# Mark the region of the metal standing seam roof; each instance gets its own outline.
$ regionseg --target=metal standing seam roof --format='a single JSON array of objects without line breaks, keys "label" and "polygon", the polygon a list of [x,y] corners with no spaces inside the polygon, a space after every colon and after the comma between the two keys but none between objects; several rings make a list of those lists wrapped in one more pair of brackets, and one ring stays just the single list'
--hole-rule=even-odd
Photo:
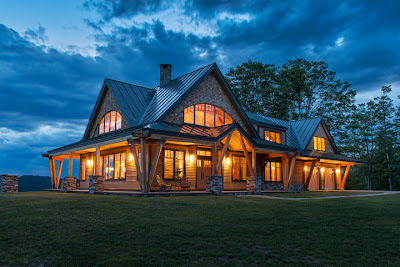
[{"label": "metal standing seam roof", "polygon": [[128,122],[132,126],[138,125],[146,109],[149,104],[155,93],[155,90],[148,88],[131,84],[113,80],[111,79],[106,79],[105,83],[107,85]]},{"label": "metal standing seam roof", "polygon": [[85,132],[83,139],[86,139],[89,129],[92,125],[92,121],[94,118],[99,105],[103,96],[105,92],[106,88],[108,88],[116,101],[129,125],[134,126],[138,124],[143,114],[151,99],[155,92],[153,89],[118,81],[106,78],[104,82],[100,93],[95,105]]},{"label": "metal standing seam roof", "polygon": [[307,146],[312,137],[320,123],[321,123],[322,119],[321,117],[315,117],[317,118],[312,118],[299,120],[290,122],[291,126],[295,133],[299,142],[299,149],[304,150]]},{"label": "metal standing seam roof", "polygon": [[215,63],[214,63],[169,81],[159,86],[155,87],[155,93],[152,99],[147,108],[143,117],[140,121],[140,124],[144,124],[156,121],[158,120],[169,110],[188,92],[194,87],[198,85],[199,81],[211,72]]}]

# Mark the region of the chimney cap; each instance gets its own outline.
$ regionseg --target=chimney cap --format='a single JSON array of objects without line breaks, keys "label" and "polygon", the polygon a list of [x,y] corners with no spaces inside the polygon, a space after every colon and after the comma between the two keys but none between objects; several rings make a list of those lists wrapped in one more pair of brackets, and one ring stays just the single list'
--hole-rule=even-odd
[{"label": "chimney cap", "polygon": [[160,64],[160,67],[163,67],[164,69],[169,67],[170,68],[172,69],[172,65],[170,64]]}]

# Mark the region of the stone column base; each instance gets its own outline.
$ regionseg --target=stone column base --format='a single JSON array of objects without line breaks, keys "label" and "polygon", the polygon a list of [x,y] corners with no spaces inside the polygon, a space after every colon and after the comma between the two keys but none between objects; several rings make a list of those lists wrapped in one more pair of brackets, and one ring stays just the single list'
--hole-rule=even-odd
[{"label": "stone column base", "polygon": [[292,192],[295,192],[304,191],[304,185],[302,184],[292,184],[290,188],[291,193]]},{"label": "stone column base", "polygon": [[0,193],[13,192],[18,192],[18,176],[6,175],[1,175],[0,178]]},{"label": "stone column base", "polygon": [[209,193],[218,195],[222,194],[223,184],[223,180],[222,176],[217,175],[214,175],[210,176],[206,176],[206,192]]},{"label": "stone column base", "polygon": [[104,176],[98,175],[90,175],[89,178],[89,193],[100,192],[104,192]]},{"label": "stone column base", "polygon": [[63,189],[64,192],[75,190],[77,189],[76,177],[69,176],[64,178]]},{"label": "stone column base", "polygon": [[259,176],[249,176],[248,178],[247,176],[247,180],[246,189],[247,191],[257,193],[261,193],[261,177]]}]

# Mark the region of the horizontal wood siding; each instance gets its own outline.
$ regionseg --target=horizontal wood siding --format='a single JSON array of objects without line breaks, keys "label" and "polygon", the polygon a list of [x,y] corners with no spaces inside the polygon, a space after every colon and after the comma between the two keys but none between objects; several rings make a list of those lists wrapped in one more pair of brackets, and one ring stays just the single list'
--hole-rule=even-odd
[{"label": "horizontal wood siding", "polygon": [[246,190],[246,181],[240,182],[236,182],[232,181],[232,167],[233,161],[232,156],[233,154],[238,155],[242,155],[244,154],[237,153],[233,153],[229,151],[227,151],[226,154],[230,159],[230,163],[228,167],[224,162],[223,166],[224,170],[223,181],[223,190]]},{"label": "horizontal wood siding", "polygon": [[304,162],[302,161],[296,161],[295,164],[295,168],[294,168],[292,184],[304,184]]}]

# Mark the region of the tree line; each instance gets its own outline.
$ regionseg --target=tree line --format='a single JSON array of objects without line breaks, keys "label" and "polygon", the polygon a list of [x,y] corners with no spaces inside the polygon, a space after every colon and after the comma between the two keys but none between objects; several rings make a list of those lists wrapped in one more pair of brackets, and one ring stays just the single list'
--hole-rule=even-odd
[{"label": "tree line", "polygon": [[400,129],[400,105],[395,106],[394,101],[390,96],[391,86],[381,86],[381,95],[364,103],[356,103],[356,92],[347,81],[341,81],[336,78],[336,73],[328,69],[328,63],[321,61],[308,61],[304,59],[289,60],[280,66],[250,60],[228,70],[225,76],[232,90],[245,110],[267,116],[285,120],[296,120],[319,116],[324,118],[333,136],[341,154],[365,161],[365,164],[356,166],[351,169],[346,185],[346,189],[391,190],[400,190],[399,166],[400,142],[398,133]]}]

